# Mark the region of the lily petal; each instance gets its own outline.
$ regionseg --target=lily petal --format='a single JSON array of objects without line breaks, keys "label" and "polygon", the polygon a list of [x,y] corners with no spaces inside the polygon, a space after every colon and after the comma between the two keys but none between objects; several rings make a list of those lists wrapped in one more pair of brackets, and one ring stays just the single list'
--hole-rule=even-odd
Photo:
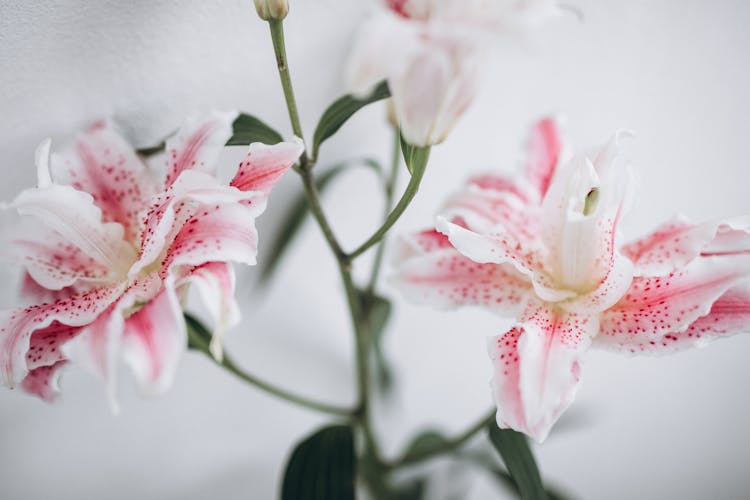
[{"label": "lily petal", "polygon": [[105,382],[105,389],[114,413],[118,411],[118,405],[116,399],[116,383],[117,365],[120,360],[125,320],[141,304],[147,304],[159,291],[162,285],[157,275],[151,274],[143,279],[136,281],[124,290],[116,302],[114,302],[91,323],[83,327],[77,336],[62,346],[63,355],[73,363],[82,367]]},{"label": "lily petal", "polygon": [[436,229],[447,236],[454,247],[465,256],[478,263],[492,263],[496,264],[507,263],[512,264],[520,273],[532,276],[535,269],[539,267],[538,248],[526,248],[502,225],[495,226],[490,232],[481,235],[443,217],[439,216],[436,220]]},{"label": "lily petal", "polygon": [[407,62],[409,53],[417,48],[417,38],[415,30],[409,24],[389,15],[377,15],[372,17],[360,27],[347,63],[346,73],[348,85],[356,95],[366,95],[381,81],[401,72]]},{"label": "lily petal", "polygon": [[425,230],[406,236],[400,236],[396,242],[394,253],[394,264],[398,264],[412,257],[437,251],[444,249],[453,248],[447,236],[433,229],[429,230]]},{"label": "lily petal", "polygon": [[233,134],[232,125],[237,116],[237,112],[216,112],[207,118],[199,120],[191,120],[179,130],[177,134],[166,142],[167,165],[166,186],[171,186],[181,173],[191,169],[211,173],[215,172],[216,162],[221,151]]},{"label": "lily petal", "polygon": [[746,217],[728,220],[696,224],[690,223],[685,217],[679,217],[660,226],[648,235],[624,246],[622,250],[636,265],[636,276],[664,276],[686,265],[699,255],[725,255],[746,253],[750,252],[750,218]]},{"label": "lily petal", "polygon": [[[69,284],[70,276],[61,275],[57,266],[49,266],[44,262],[59,256],[61,261],[59,268],[68,271],[85,265],[88,257],[99,264],[86,273],[100,277],[102,268],[107,269],[109,281],[113,281],[124,275],[129,265],[135,258],[135,252],[132,246],[124,240],[124,230],[121,224],[114,222],[103,222],[101,210],[95,205],[92,197],[88,194],[67,186],[53,184],[48,187],[29,189],[20,193],[10,205],[22,216],[32,216],[49,229],[57,234],[53,241],[40,243],[37,239],[20,243],[28,249],[33,245],[32,264],[28,270],[33,270],[34,278],[40,283],[58,289]],[[61,253],[50,253],[50,245],[56,246]],[[66,258],[74,260],[64,263]],[[76,252],[83,253],[83,257]]]},{"label": "lily petal", "polygon": [[[104,312],[119,296],[122,291],[122,284],[109,287],[96,289],[58,302],[33,306],[18,310],[0,312],[0,384],[12,387],[24,379],[28,372],[27,358],[29,354],[31,337],[36,332],[48,333],[54,328],[74,327],[79,327],[89,324]],[[36,362],[35,367],[40,365]]]},{"label": "lily petal", "polygon": [[171,387],[180,357],[187,347],[187,334],[183,314],[176,296],[171,287],[167,286],[158,295],[125,321],[122,348],[122,356],[132,369],[141,389],[149,395],[161,394]]},{"label": "lily petal", "polygon": [[616,251],[611,254],[611,259],[606,276],[595,289],[587,293],[579,295],[567,301],[560,302],[560,307],[571,312],[584,313],[598,313],[611,307],[619,301],[627,292],[633,280],[633,263],[627,258]]},{"label": "lily petal", "polygon": [[405,45],[397,60],[403,61],[404,66],[388,73],[388,81],[392,96],[395,113],[405,139],[408,143],[419,146],[441,143],[472,102],[477,91],[481,52],[472,38],[450,33],[437,26],[424,26],[416,31],[416,45]]},{"label": "lily petal", "polygon": [[465,257],[452,247],[422,253],[411,257],[400,264],[398,273],[393,279],[393,283],[411,301],[446,309],[466,305],[484,305],[503,314],[511,315],[520,312],[526,294],[530,289],[529,279],[509,264],[479,264]]},{"label": "lily petal", "polygon": [[221,360],[223,356],[223,338],[226,330],[240,323],[239,307],[234,297],[235,285],[235,276],[233,266],[226,262],[210,262],[195,269],[185,278],[178,283],[178,287],[194,285],[213,322],[212,337],[209,349],[215,359]]},{"label": "lily petal", "polygon": [[62,346],[80,332],[81,327],[65,325],[55,320],[50,326],[33,332],[30,338],[30,343],[26,358],[28,373],[21,382],[21,388],[28,392],[36,395],[47,402],[53,401],[59,393],[59,385],[60,369],[67,364],[67,360],[62,353]]},{"label": "lily petal", "polygon": [[532,129],[528,141],[528,158],[524,176],[529,183],[536,188],[539,203],[543,199],[552,181],[557,166],[560,162],[563,151],[563,140],[558,122],[552,118],[545,118],[536,123]]},{"label": "lily petal", "polygon": [[60,391],[59,382],[62,368],[69,363],[63,360],[50,365],[37,368],[30,371],[26,376],[21,383],[22,390],[35,395],[47,402],[53,402],[56,398]]},{"label": "lily petal", "polygon": [[20,297],[30,304],[36,304],[56,302],[65,300],[81,292],[76,290],[75,287],[67,287],[60,290],[51,290],[42,286],[32,278],[30,274],[27,272],[23,274],[20,290]]},{"label": "lily petal", "polygon": [[[159,259],[163,259],[179,233],[188,222],[199,218],[203,212],[210,212],[204,207],[213,207],[227,205],[241,205],[249,217],[243,225],[247,226],[265,207],[265,196],[256,192],[245,192],[233,187],[220,184],[216,178],[208,174],[193,170],[185,170],[168,190],[154,198],[151,205],[142,215],[143,233],[141,237],[142,243],[139,257],[128,273],[131,278],[137,277],[146,268]],[[236,213],[238,210],[229,209],[230,213]]]},{"label": "lily petal", "polygon": [[573,401],[580,379],[580,365],[582,356],[589,346],[598,326],[595,316],[577,315],[534,301],[529,306],[520,319],[519,324],[504,334],[491,338],[489,344],[489,351],[494,367],[492,382],[493,393],[498,407],[497,422],[501,428],[511,428],[528,435],[538,442],[544,441],[553,425]]},{"label": "lily petal", "polygon": [[598,345],[615,350],[626,349],[630,346],[660,341],[665,335],[684,331],[699,318],[709,313],[714,303],[728,290],[750,276],[750,256],[737,257],[705,257],[694,259],[687,267],[663,277],[639,277],[634,279],[628,292],[619,302],[601,315],[601,330],[596,339]]},{"label": "lily petal", "polygon": [[94,202],[102,211],[103,222],[118,222],[125,228],[125,239],[132,240],[138,232],[138,213],[157,190],[157,181],[125,139],[107,122],[99,122],[78,137],[74,146],[60,153],[53,154],[51,160],[51,174],[55,182],[71,186],[77,190],[89,193],[93,198]]},{"label": "lily petal", "polygon": [[538,236],[540,229],[540,212],[537,206],[527,203],[521,191],[523,184],[511,183],[505,191],[480,188],[475,184],[471,184],[455,195],[450,198],[440,214],[454,222],[457,217],[465,222],[468,229],[478,232],[487,232],[499,225],[525,248],[537,244]]},{"label": "lily petal", "polygon": [[701,347],[716,339],[750,331],[750,290],[746,284],[731,289],[726,292],[713,303],[708,314],[699,318],[689,325],[686,330],[667,333],[657,339],[648,341],[634,337],[632,342],[626,344],[606,345],[606,347],[635,354],[642,354],[657,355],[668,354],[694,347]]},{"label": "lily petal", "polygon": [[557,171],[544,199],[542,209],[542,238],[549,252],[548,266],[560,287],[586,293],[598,287],[610,272],[617,246],[617,225],[629,207],[632,184],[632,172],[629,165],[619,165],[618,142],[622,133],[618,133],[595,156],[593,162],[584,156],[579,156]]},{"label": "lily petal", "polygon": [[268,194],[282,176],[297,160],[304,150],[304,145],[300,138],[295,138],[294,141],[279,143],[275,145],[268,145],[261,143],[255,143],[251,144],[244,160],[240,164],[237,172],[230,185],[242,191],[256,191]]},{"label": "lily petal", "polygon": [[[83,252],[75,245],[69,242],[56,232],[34,226],[23,228],[25,235],[13,237],[10,242],[6,245],[5,256],[9,261],[24,265],[29,279],[41,287],[53,291],[59,291],[76,284],[106,284],[115,278],[109,268]],[[42,300],[37,303],[46,301]]]},{"label": "lily petal", "polygon": [[163,273],[171,272],[174,266],[198,266],[211,261],[232,261],[249,265],[255,265],[256,261],[258,237],[254,222],[256,212],[253,208],[237,203],[230,204],[202,205],[180,230],[168,250],[162,266]]}]

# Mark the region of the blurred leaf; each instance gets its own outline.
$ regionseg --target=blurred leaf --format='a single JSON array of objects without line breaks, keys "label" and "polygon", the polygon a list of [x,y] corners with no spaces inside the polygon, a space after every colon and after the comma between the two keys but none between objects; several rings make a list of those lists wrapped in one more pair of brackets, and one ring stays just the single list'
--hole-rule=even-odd
[{"label": "blurred leaf", "polygon": [[433,430],[429,430],[421,433],[415,437],[407,448],[402,459],[404,461],[409,461],[416,460],[426,455],[429,455],[438,450],[446,446],[449,442],[441,433]]},{"label": "blurred leaf", "polygon": [[415,171],[421,172],[426,166],[429,159],[430,151],[431,150],[430,146],[415,146],[408,143],[405,140],[402,135],[401,140],[401,148],[407,168],[410,174],[414,175]]},{"label": "blurred leaf", "polygon": [[[461,452],[458,457],[485,470],[501,485],[511,492],[520,495],[517,485],[510,475],[499,463],[499,458],[497,453],[493,449],[491,455],[483,450],[472,449]],[[548,500],[569,500],[569,497],[552,488],[547,487],[546,490]]]},{"label": "blurred leaf", "polygon": [[[260,271],[259,285],[267,284],[274,273],[292,241],[301,228],[309,209],[304,191],[295,196],[286,214],[281,220],[279,226],[281,230],[276,234],[264,256]],[[359,165],[374,169],[382,178],[382,170],[380,165],[377,161],[367,158],[362,158],[339,163],[326,170],[320,175],[316,177],[316,187],[322,193],[327,188],[331,181],[348,168],[355,165]]]},{"label": "blurred leaf", "polygon": [[248,145],[254,142],[259,142],[271,145],[276,144],[283,141],[283,137],[275,130],[254,116],[242,112],[233,123],[233,134],[227,143],[226,146],[241,145]]},{"label": "blurred leaf", "polygon": [[137,153],[142,156],[147,157],[157,154],[161,152],[165,149],[166,141],[161,141],[161,142],[153,146],[141,148],[136,150]]},{"label": "blurred leaf", "polygon": [[422,500],[424,495],[427,481],[424,479],[417,479],[406,484],[393,488],[388,499],[395,500]]},{"label": "blurred leaf", "polygon": [[281,500],[355,500],[355,457],[353,431],[349,425],[332,425],[319,430],[296,446],[287,465],[282,484]]},{"label": "blurred leaf", "polygon": [[374,367],[379,384],[379,388],[385,393],[389,392],[393,384],[393,377],[392,370],[383,350],[383,341],[386,328],[392,312],[392,305],[390,300],[384,297],[377,295],[370,296],[364,292],[360,292],[360,296],[362,301],[362,310],[366,312],[371,345],[375,359]]},{"label": "blurred leaf", "polygon": [[184,316],[186,324],[188,336],[188,348],[200,351],[210,355],[209,352],[209,347],[212,336],[211,332],[198,320],[190,314],[185,313]]},{"label": "blurred leaf", "polygon": [[521,498],[525,500],[548,500],[537,466],[525,435],[510,429],[500,429],[494,421],[488,424],[490,441],[499,453],[519,491]]},{"label": "blurred leaf", "polygon": [[[271,145],[276,144],[283,141],[283,137],[275,130],[254,116],[244,113],[240,113],[233,123],[233,134],[226,144],[227,146],[242,145],[248,145],[254,142],[260,142]],[[146,157],[154,155],[163,151],[167,142],[165,140],[153,146],[142,148],[135,151],[139,154]],[[170,136],[175,134],[175,130]]]},{"label": "blurred leaf", "polygon": [[374,102],[390,97],[390,93],[386,81],[381,81],[368,96],[361,98],[355,96],[351,94],[344,95],[331,104],[325,111],[321,117],[314,133],[312,152],[312,157],[316,159],[320,145],[326,140],[336,133],[345,122],[359,110],[363,107]]}]

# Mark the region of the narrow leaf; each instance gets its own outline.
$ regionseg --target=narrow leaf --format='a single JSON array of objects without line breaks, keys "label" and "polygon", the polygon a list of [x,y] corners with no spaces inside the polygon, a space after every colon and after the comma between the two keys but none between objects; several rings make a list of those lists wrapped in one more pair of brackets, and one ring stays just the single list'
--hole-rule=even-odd
[{"label": "narrow leaf", "polygon": [[509,429],[500,429],[495,422],[490,422],[488,426],[490,441],[501,456],[523,500],[548,500],[537,466],[525,435]]},{"label": "narrow leaf", "polygon": [[[281,229],[275,236],[265,254],[260,272],[259,285],[267,284],[278,266],[294,238],[301,228],[309,209],[304,192],[300,192],[294,198],[286,214],[282,219],[280,225]],[[316,178],[317,189],[322,193],[336,177],[348,168],[355,165],[361,165],[373,169],[382,176],[382,169],[377,161],[368,158],[364,158],[340,163],[326,170]]]},{"label": "narrow leaf", "polygon": [[363,311],[365,311],[368,328],[370,343],[374,356],[374,370],[379,383],[378,386],[385,394],[392,388],[393,380],[392,370],[383,351],[383,343],[384,335],[392,310],[392,304],[387,298],[377,295],[369,295],[364,291],[360,291],[360,298]]},{"label": "narrow leaf", "polygon": [[313,158],[316,158],[320,145],[326,140],[336,133],[345,122],[359,110],[363,107],[374,102],[390,97],[390,92],[388,88],[387,83],[384,81],[377,85],[371,93],[363,98],[360,98],[350,94],[344,95],[331,104],[325,111],[321,117],[314,133],[312,153]]},{"label": "narrow leaf", "polygon": [[275,130],[254,116],[242,112],[233,123],[233,134],[226,145],[230,146],[237,145],[248,145],[254,142],[259,142],[271,145],[276,144],[283,141],[283,137]]},{"label": "narrow leaf", "polygon": [[200,351],[209,354],[209,347],[212,336],[211,332],[197,319],[193,316],[186,313],[184,316],[186,324],[188,336],[188,348]]},{"label": "narrow leaf", "polygon": [[355,457],[353,431],[349,425],[333,425],[321,429],[297,445],[293,452],[287,465],[282,484],[281,500],[355,500]]}]

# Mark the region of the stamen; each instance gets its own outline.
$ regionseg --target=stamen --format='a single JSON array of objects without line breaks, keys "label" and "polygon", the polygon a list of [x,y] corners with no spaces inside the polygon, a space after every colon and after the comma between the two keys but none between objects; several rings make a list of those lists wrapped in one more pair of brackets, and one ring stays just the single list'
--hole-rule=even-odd
[{"label": "stamen", "polygon": [[583,215],[585,216],[589,215],[596,210],[598,204],[599,196],[599,188],[593,187],[586,196],[585,199],[583,211]]}]

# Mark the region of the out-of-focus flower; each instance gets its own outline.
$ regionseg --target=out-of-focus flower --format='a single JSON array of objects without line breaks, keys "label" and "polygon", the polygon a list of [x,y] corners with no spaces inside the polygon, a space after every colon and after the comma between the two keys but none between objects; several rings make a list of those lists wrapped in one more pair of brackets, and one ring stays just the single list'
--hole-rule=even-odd
[{"label": "out-of-focus flower", "polygon": [[471,103],[479,85],[481,68],[486,58],[488,45],[494,35],[537,23],[558,11],[556,4],[548,0],[529,1],[389,0],[384,7],[362,26],[350,57],[348,76],[352,90],[356,93],[365,94],[384,78],[388,81],[393,99],[395,113],[405,138],[411,145],[424,146],[442,142]]},{"label": "out-of-focus flower", "polygon": [[288,0],[254,0],[256,10],[260,18],[267,21],[272,20],[282,20],[287,16],[289,9]]},{"label": "out-of-focus flower", "polygon": [[500,427],[510,427],[543,442],[556,420],[572,402],[579,383],[582,354],[592,345],[634,353],[663,353],[685,348],[750,328],[750,217],[697,225],[677,220],[643,239],[620,248],[617,226],[629,204],[630,170],[618,153],[618,135],[599,150],[567,160],[558,128],[554,120],[543,120],[532,129],[530,159],[524,173],[515,179],[491,174],[471,179],[465,189],[450,199],[437,223],[437,231],[424,231],[404,240],[398,253],[399,271],[394,282],[411,300],[443,307],[478,305],[518,319],[510,330],[489,340],[489,350],[494,369],[492,388],[498,408],[497,420]]},{"label": "out-of-focus flower", "polygon": [[180,306],[191,284],[196,288],[215,324],[214,354],[220,356],[220,332],[239,321],[234,295],[234,275],[230,261],[254,265],[258,246],[254,219],[264,211],[270,189],[303,151],[300,140],[274,145],[252,144],[229,185],[220,182],[214,172],[219,153],[230,136],[236,112],[218,114],[188,124],[166,143],[166,180],[160,183],[127,142],[107,123],[98,123],[79,136],[72,148],[50,156],[50,141],[45,141],[37,150],[38,187],[22,191],[9,206],[32,220],[9,246],[11,255],[25,270],[24,291],[37,305],[23,309],[0,312],[0,384],[18,386],[46,400],[55,399],[60,369],[69,363],[79,364],[103,378],[113,399],[117,364],[121,359],[131,366],[141,387],[148,393],[159,393],[170,387],[179,358],[186,347],[186,328]]}]

